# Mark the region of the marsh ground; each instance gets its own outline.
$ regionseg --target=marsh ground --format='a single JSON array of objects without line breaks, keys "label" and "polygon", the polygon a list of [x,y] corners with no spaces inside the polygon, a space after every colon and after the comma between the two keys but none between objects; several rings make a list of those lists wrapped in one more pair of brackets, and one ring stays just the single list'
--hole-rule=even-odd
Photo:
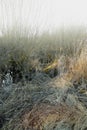
[{"label": "marsh ground", "polygon": [[[27,35],[16,33],[11,32],[7,33],[0,37],[0,96],[0,126],[2,130],[87,130],[87,43],[86,36],[87,34],[84,28],[73,28],[72,30],[68,29],[65,31],[61,29],[61,30],[54,33],[44,33],[41,35],[33,34],[35,35]],[[6,85],[3,87],[3,81],[9,70],[12,77],[13,81],[10,85]]]}]

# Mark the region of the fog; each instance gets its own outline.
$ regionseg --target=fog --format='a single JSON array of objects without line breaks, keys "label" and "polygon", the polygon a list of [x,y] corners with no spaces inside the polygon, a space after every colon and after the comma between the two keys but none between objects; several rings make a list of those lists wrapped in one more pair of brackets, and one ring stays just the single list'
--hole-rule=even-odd
[{"label": "fog", "polygon": [[61,26],[66,27],[66,26],[77,25],[87,25],[87,0],[0,0],[0,30],[4,30],[8,28],[17,27],[23,28],[23,27],[28,29],[28,28],[40,30],[54,30]]}]

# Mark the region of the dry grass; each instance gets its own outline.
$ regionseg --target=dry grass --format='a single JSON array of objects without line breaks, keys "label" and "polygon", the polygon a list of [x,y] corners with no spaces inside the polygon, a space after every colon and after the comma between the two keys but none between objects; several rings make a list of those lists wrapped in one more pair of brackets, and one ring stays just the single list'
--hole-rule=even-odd
[{"label": "dry grass", "polygon": [[72,66],[70,68],[69,73],[67,73],[67,77],[70,77],[70,80],[73,82],[78,82],[79,83],[81,81],[86,81],[87,79],[87,48],[86,43],[82,49],[81,47],[81,51],[80,56],[79,54],[76,58],[75,56],[75,61],[74,59],[73,64],[71,63]]},{"label": "dry grass", "polygon": [[[0,38],[0,73],[1,75],[5,74],[8,69],[12,67],[13,63],[17,65],[15,66],[18,70],[23,72],[22,74],[26,73],[30,73],[31,69],[35,69],[37,73],[32,81],[24,82],[24,86],[22,83],[12,84],[12,88],[11,91],[7,92],[0,88],[0,96],[1,100],[0,109],[0,114],[5,115],[6,121],[1,130],[55,130],[59,128],[60,124],[65,125],[69,125],[66,129],[70,128],[75,130],[79,130],[81,126],[84,119],[86,123],[87,117],[85,113],[87,109],[86,109],[85,105],[80,102],[77,95],[76,90],[74,86],[76,82],[79,88],[79,84],[82,84],[83,82],[87,83],[87,45],[86,40],[82,40],[87,38],[79,32],[73,33],[69,30],[62,39],[62,32],[54,34],[48,34],[46,33],[39,36],[37,35],[28,37],[26,36],[14,35],[5,35]],[[47,75],[50,71],[54,71],[56,69],[57,73],[56,77],[52,79]],[[85,90],[82,88],[78,89],[78,93],[83,94],[85,93]],[[72,104],[72,107],[66,103],[66,99],[70,101],[67,102]],[[82,130],[87,128],[85,124]],[[71,88],[71,93],[68,92],[69,88]],[[87,96],[85,95],[85,101]],[[62,125],[59,129],[61,130]],[[70,96],[67,95],[70,94]],[[75,102],[75,106],[74,103],[72,103]],[[83,117],[82,121],[81,119]]]},{"label": "dry grass", "polygon": [[[58,64],[59,66],[63,66],[65,64],[64,57],[68,57],[71,58],[76,56],[79,54],[81,47],[81,43],[85,42],[86,36],[85,29],[79,27],[72,29],[72,31],[68,29],[66,31],[64,34],[64,36],[62,35],[63,31],[62,29],[61,29],[56,32],[51,34],[48,32],[44,33],[40,35],[36,34],[32,34],[32,33],[29,35],[25,33],[25,34],[14,29],[11,31],[9,31],[1,37],[0,38],[0,72],[2,73],[3,68],[4,70],[5,71],[12,66],[12,62],[14,61],[17,65],[17,68],[24,72],[25,71],[29,71],[29,68],[32,68],[32,66],[37,69],[46,71],[49,69],[56,67],[55,61],[56,63],[56,61],[60,62]],[[66,65],[68,64],[67,62]],[[79,49],[78,47],[79,45]],[[52,64],[53,62],[53,66]],[[50,65],[51,63],[51,67]],[[48,66],[49,64],[49,68]],[[45,67],[47,68],[44,68]]]},{"label": "dry grass", "polygon": [[23,115],[22,119],[22,121],[23,119],[22,124],[25,129],[28,129],[39,130],[48,129],[44,127],[48,127],[49,130],[50,127],[50,125],[52,130],[54,126],[56,126],[57,123],[62,121],[71,124],[71,126],[73,126],[81,115],[81,113],[78,109],[74,107],[70,108],[69,106],[62,104],[64,105],[59,104],[61,105],[52,106],[52,105],[45,104],[41,104],[39,105],[34,107],[30,112]]}]

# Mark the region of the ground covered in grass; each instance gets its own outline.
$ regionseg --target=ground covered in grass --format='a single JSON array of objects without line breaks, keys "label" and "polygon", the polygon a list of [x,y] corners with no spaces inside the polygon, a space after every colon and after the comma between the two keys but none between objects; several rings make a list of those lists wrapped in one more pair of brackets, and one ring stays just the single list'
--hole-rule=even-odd
[{"label": "ground covered in grass", "polygon": [[[68,30],[62,38],[62,32],[56,32],[56,34],[43,34],[40,36],[35,35],[33,36],[26,36],[7,34],[0,37],[0,129],[3,130],[87,130],[87,46],[86,33],[82,30],[76,30],[72,31]],[[10,84],[6,84],[6,76],[9,72],[12,78],[12,82]]]},{"label": "ground covered in grass", "polygon": [[0,90],[0,126],[2,130],[50,130],[86,130],[87,128],[87,89],[86,84],[83,84],[79,86],[74,86],[66,85],[62,87],[60,83],[60,87],[57,82],[58,82],[57,79],[52,81],[52,79],[50,80],[49,78],[48,82],[42,82],[41,84],[37,84],[29,83],[23,86],[21,83],[15,84],[12,85],[12,90],[11,88],[8,92],[3,89]]}]

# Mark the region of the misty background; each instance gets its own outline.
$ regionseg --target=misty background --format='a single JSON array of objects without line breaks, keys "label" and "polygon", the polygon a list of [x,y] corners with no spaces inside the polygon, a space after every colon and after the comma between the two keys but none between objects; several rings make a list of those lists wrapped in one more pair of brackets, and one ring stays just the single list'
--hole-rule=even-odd
[{"label": "misty background", "polygon": [[36,31],[36,30],[41,31],[48,31],[46,30],[52,31],[60,27],[65,27],[73,25],[76,26],[78,25],[83,26],[83,25],[86,26],[87,24],[87,9],[86,4],[87,6],[87,1],[85,0],[48,0],[11,0],[0,0],[0,29],[1,33],[6,30],[17,27],[21,29],[22,28],[30,29]]}]

